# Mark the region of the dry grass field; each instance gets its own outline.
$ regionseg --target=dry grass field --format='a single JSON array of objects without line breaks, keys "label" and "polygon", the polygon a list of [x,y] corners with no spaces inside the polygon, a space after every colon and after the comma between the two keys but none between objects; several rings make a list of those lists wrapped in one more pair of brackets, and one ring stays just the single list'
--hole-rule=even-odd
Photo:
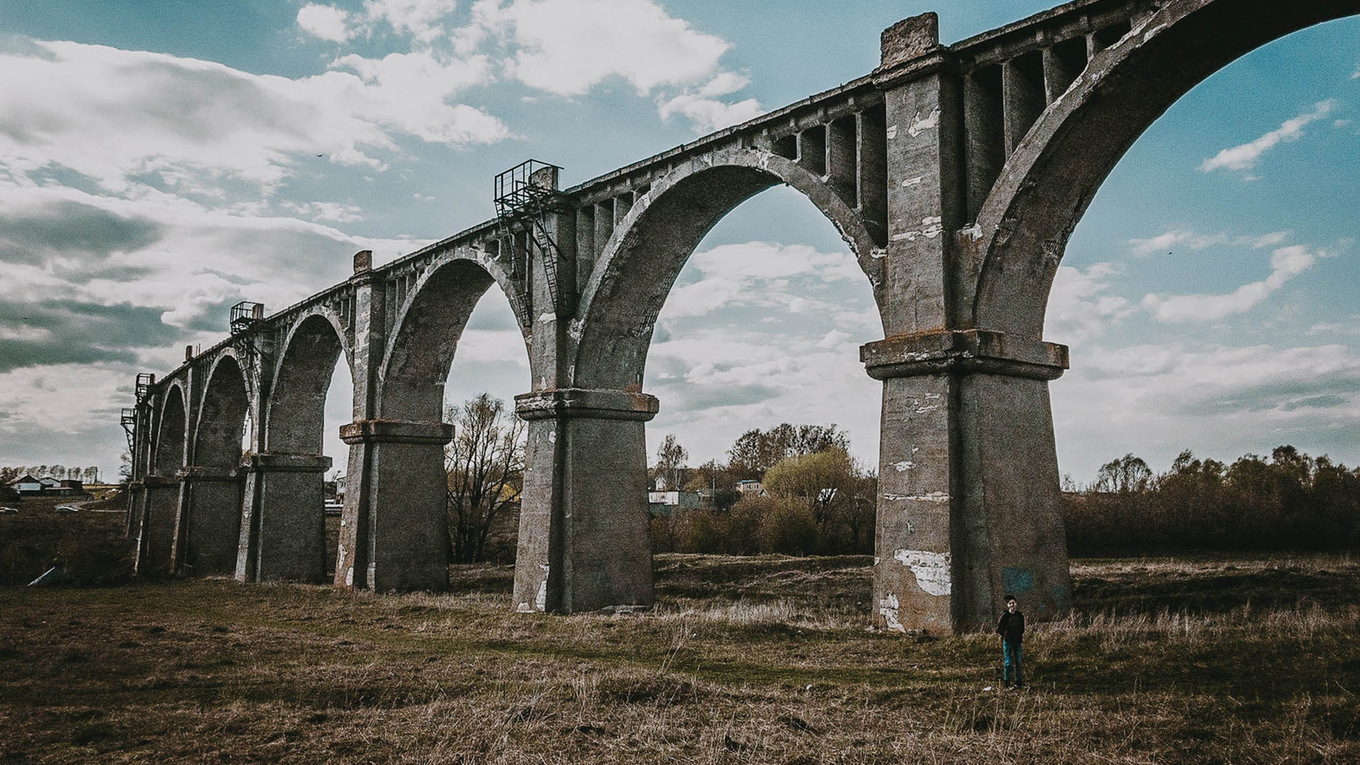
[{"label": "dry grass field", "polygon": [[350,594],[319,586],[241,584],[218,579],[43,590],[0,586],[0,762],[11,763],[887,763],[1243,763],[1360,762],[1360,563],[1346,557],[1082,560],[1075,562],[1077,612],[1065,622],[1036,626],[1026,643],[1029,691],[997,691],[999,651],[994,636],[907,636],[868,631],[870,559],[667,555],[656,558],[659,608],[650,613],[545,617],[509,613],[509,567],[454,567],[454,591],[439,596]]}]

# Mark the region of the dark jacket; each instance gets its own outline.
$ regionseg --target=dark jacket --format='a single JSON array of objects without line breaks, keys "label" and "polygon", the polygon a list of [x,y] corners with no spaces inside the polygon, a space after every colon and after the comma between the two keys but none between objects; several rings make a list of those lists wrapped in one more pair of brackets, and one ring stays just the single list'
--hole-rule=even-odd
[{"label": "dark jacket", "polygon": [[1023,640],[1025,622],[1023,613],[1018,610],[1014,613],[1003,611],[997,626],[997,633],[1002,636],[1005,642],[1013,644],[1020,644]]}]

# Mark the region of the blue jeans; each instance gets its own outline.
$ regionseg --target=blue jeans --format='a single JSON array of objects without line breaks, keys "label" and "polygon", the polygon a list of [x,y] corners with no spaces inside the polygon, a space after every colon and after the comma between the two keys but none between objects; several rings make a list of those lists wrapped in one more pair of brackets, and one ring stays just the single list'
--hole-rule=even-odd
[{"label": "blue jeans", "polygon": [[1010,643],[1003,639],[1002,643],[1003,653],[1003,684],[1024,685],[1021,669],[1022,653],[1022,643]]}]

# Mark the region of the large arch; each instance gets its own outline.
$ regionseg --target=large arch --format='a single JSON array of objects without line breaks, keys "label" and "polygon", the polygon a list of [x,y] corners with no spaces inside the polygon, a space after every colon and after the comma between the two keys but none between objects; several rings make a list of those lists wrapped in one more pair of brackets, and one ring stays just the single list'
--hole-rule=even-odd
[{"label": "large arch", "polygon": [[139,545],[140,551],[137,568],[139,573],[152,575],[169,573],[174,565],[177,518],[179,514],[180,485],[179,476],[185,464],[186,445],[188,440],[187,399],[185,388],[177,381],[169,386],[161,395],[162,400],[155,440],[152,469],[153,475],[147,479]]},{"label": "large arch", "polygon": [[174,477],[184,465],[186,441],[187,443],[186,394],[183,386],[176,382],[164,391],[156,437],[152,470],[154,475],[164,477]]},{"label": "large arch", "polygon": [[267,453],[320,455],[322,451],[325,401],[335,366],[344,350],[348,363],[352,351],[346,347],[344,331],[331,313],[318,311],[306,316],[292,325],[284,339],[273,381],[264,409],[262,450]]},{"label": "large arch", "polygon": [[444,446],[452,436],[452,427],[443,422],[444,388],[460,339],[474,308],[495,283],[500,285],[522,325],[524,315],[504,273],[479,250],[461,249],[434,263],[413,279],[402,303],[394,307],[388,338],[378,364],[372,401],[355,402],[355,422],[342,429],[342,439],[351,445],[345,507],[335,585],[379,590],[444,590],[448,581],[447,489],[444,468]]},{"label": "large arch", "polygon": [[978,216],[976,229],[984,238],[976,244],[981,262],[971,314],[974,326],[1040,338],[1051,285],[1071,233],[1100,186],[1137,138],[1181,96],[1224,66],[1267,43],[1315,24],[1360,13],[1360,0],[1279,3],[1270,0],[1180,0],[1167,5],[1095,57],[1069,91],[1048,107],[1008,159]]},{"label": "large arch", "polygon": [[259,452],[251,456],[246,484],[236,572],[237,579],[282,579],[318,582],[326,580],[324,478],[331,461],[322,454],[326,396],[336,364],[345,347],[344,334],[336,317],[326,309],[317,309],[291,324],[282,344],[266,400],[261,403]]},{"label": "large arch", "polygon": [[[474,309],[493,284],[504,285],[493,273],[494,267],[488,262],[456,257],[432,268],[418,280],[408,299],[398,310],[391,337],[382,361],[377,410],[380,418],[416,422],[440,422],[443,415],[443,388],[464,329]],[[506,292],[513,309],[517,302]]]},{"label": "large arch", "polygon": [[250,409],[250,394],[247,381],[239,360],[232,351],[224,351],[215,359],[208,373],[194,435],[193,464],[185,473],[186,488],[181,500],[186,505],[182,513],[180,564],[185,572],[197,574],[230,574],[236,569],[241,511],[241,489],[238,475],[242,454],[242,435]]},{"label": "large arch", "polygon": [[720,150],[674,168],[637,199],[606,242],[585,289],[575,318],[556,340],[569,354],[565,361],[552,357],[536,360],[534,392],[517,398],[517,412],[530,422],[514,598],[518,611],[577,611],[612,605],[650,605],[654,600],[647,510],[645,424],[659,409],[655,398],[641,393],[645,363],[657,317],[680,272],[705,235],[728,213],[757,193],[783,182],[803,194],[828,218],[851,248],[870,282],[881,317],[883,242],[876,240],[857,211],[820,176],[790,160],[758,149]]},{"label": "large arch", "polygon": [[680,271],[708,231],[736,207],[759,192],[782,183],[802,193],[828,218],[849,246],[870,282],[882,314],[882,243],[876,240],[857,212],[821,178],[791,160],[755,149],[718,152],[699,166],[688,165],[655,184],[642,202],[636,203],[607,242],[582,298],[580,340],[574,358],[574,386],[615,390],[639,390],[654,323]]}]

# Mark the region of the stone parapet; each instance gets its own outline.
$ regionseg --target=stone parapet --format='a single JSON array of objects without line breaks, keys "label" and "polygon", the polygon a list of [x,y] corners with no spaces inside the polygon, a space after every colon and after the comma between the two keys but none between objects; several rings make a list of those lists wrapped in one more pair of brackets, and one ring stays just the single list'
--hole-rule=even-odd
[{"label": "stone parapet", "polygon": [[649,421],[659,412],[659,402],[656,397],[638,392],[568,388],[562,388],[519,395],[515,397],[516,413],[523,420],[537,420],[557,418],[577,418]]},{"label": "stone parapet", "polygon": [[861,359],[869,375],[877,380],[939,374],[985,374],[1045,380],[1057,380],[1069,366],[1068,347],[1061,345],[991,330],[948,330],[891,337],[861,346]]},{"label": "stone parapet", "polygon": [[446,444],[454,438],[454,425],[440,422],[423,422],[392,420],[362,420],[340,426],[340,439],[350,445],[366,443]]}]

